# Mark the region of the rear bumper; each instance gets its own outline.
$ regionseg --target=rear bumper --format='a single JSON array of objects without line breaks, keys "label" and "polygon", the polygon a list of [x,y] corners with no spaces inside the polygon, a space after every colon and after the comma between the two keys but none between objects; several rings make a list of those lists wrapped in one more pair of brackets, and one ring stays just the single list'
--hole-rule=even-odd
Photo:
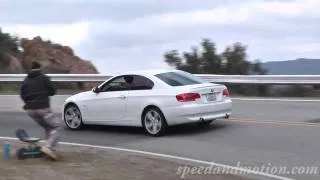
[{"label": "rear bumper", "polygon": [[219,102],[212,104],[189,104],[183,105],[176,107],[172,107],[165,110],[165,114],[167,121],[168,125],[171,125],[187,123],[202,121],[219,119],[222,118],[229,118],[229,117],[232,113],[232,101],[230,100],[224,100],[226,101]]}]

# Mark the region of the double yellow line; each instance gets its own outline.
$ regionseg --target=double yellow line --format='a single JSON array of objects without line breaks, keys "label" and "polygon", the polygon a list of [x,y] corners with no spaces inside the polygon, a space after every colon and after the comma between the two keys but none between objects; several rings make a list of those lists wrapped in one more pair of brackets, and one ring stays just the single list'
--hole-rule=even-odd
[{"label": "double yellow line", "polygon": [[295,126],[316,127],[320,127],[320,122],[319,124],[317,123],[299,122],[284,121],[276,120],[260,120],[256,119],[238,118],[230,118],[225,120],[226,121],[235,122],[250,123],[261,124],[278,125],[290,125]]}]

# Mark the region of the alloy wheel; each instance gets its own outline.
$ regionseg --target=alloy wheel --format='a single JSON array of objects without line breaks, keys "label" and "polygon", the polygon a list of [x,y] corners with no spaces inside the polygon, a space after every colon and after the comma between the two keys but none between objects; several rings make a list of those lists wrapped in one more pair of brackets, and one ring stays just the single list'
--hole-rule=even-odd
[{"label": "alloy wheel", "polygon": [[143,117],[143,125],[148,134],[152,136],[159,136],[163,134],[167,127],[166,122],[163,115],[162,115],[161,111],[156,108],[149,108],[151,109],[147,110]]},{"label": "alloy wheel", "polygon": [[65,122],[70,129],[79,129],[82,125],[82,119],[81,114],[79,109],[73,105],[69,105],[65,111],[64,118]]}]

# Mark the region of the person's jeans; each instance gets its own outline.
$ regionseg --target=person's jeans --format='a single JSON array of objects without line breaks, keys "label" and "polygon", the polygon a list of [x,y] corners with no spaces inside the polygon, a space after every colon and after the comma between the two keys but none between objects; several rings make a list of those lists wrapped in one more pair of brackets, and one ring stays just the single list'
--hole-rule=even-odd
[{"label": "person's jeans", "polygon": [[52,112],[50,108],[43,108],[45,109],[27,110],[26,111],[31,118],[39,125],[45,130],[45,139],[47,142],[47,147],[51,149],[55,148],[57,144],[60,139],[61,131],[61,122],[57,116]]}]

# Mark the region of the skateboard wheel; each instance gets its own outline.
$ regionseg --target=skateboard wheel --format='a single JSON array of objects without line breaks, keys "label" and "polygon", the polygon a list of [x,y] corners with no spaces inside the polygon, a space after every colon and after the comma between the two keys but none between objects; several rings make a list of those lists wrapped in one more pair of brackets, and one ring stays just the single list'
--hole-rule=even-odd
[{"label": "skateboard wheel", "polygon": [[21,160],[29,158],[38,158],[42,157],[43,154],[42,153],[40,150],[40,147],[34,147],[36,148],[29,149],[25,148],[21,148],[18,150],[16,155],[19,160]]},{"label": "skateboard wheel", "polygon": [[17,151],[16,155],[19,160],[26,159],[26,157],[24,153],[28,151],[27,150],[26,148],[21,148]]}]

